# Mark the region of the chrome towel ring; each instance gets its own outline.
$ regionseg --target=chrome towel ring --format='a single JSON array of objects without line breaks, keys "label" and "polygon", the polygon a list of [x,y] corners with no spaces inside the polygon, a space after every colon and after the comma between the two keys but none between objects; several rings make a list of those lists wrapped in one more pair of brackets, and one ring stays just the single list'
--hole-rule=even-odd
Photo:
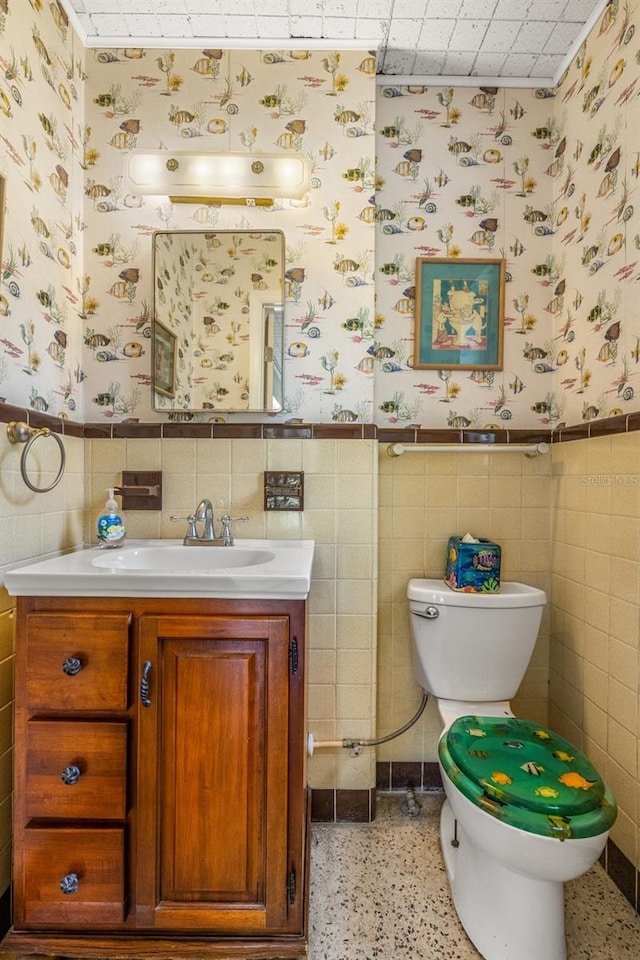
[{"label": "chrome towel ring", "polygon": [[[21,476],[28,488],[37,493],[46,493],[53,489],[60,481],[64,472],[66,460],[66,453],[61,437],[47,427],[35,428],[24,422],[11,421],[7,425],[7,435],[10,442],[14,444],[19,442],[25,444],[21,459]],[[60,451],[60,464],[58,472],[52,483],[46,487],[39,487],[33,484],[27,473],[27,458],[30,449],[35,440],[41,436],[53,438],[58,444]]]}]

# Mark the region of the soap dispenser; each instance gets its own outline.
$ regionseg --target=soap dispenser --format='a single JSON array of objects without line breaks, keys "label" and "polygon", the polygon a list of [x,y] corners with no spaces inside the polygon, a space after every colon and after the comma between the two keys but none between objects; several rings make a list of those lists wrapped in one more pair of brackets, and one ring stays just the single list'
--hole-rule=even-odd
[{"label": "soap dispenser", "polygon": [[109,496],[105,504],[105,511],[99,518],[97,522],[97,534],[100,548],[113,548],[124,544],[126,533],[123,521],[118,511],[118,505],[114,497],[114,488],[109,488],[108,492]]}]

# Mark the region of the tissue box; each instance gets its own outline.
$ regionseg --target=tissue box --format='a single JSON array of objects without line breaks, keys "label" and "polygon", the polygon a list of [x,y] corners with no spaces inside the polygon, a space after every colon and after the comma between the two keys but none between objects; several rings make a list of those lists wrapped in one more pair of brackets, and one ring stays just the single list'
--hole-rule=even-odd
[{"label": "tissue box", "polygon": [[500,576],[501,550],[500,546],[486,539],[480,539],[477,543],[465,542],[459,537],[450,537],[448,543],[445,582],[452,590],[476,593],[496,593],[500,591]]}]

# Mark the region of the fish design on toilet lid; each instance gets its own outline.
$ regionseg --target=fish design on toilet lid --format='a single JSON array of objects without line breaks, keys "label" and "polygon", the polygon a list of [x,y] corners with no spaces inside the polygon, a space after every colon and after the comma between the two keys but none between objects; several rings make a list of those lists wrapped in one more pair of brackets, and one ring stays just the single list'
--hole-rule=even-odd
[{"label": "fish design on toilet lid", "polygon": [[465,796],[497,818],[526,831],[555,837],[561,840],[597,835],[609,829],[615,820],[617,811],[615,802],[606,785],[587,757],[566,740],[540,724],[519,718],[466,716],[457,719],[442,738],[439,747],[440,761],[450,779]]}]

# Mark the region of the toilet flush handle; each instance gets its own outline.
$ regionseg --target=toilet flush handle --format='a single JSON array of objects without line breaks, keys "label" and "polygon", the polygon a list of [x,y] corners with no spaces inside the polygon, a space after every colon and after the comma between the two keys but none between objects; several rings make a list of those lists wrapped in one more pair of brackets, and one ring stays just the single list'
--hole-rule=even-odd
[{"label": "toilet flush handle", "polygon": [[425,608],[424,612],[412,611],[417,616],[426,619],[433,620],[439,617],[439,610],[436,606],[430,605]]}]

